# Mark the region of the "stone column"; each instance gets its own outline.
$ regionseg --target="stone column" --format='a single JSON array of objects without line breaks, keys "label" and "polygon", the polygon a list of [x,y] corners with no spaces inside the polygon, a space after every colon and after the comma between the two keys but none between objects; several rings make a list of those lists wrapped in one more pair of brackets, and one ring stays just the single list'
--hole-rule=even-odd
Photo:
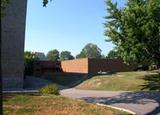
[{"label": "stone column", "polygon": [[10,90],[17,89],[21,89],[23,88],[24,72],[24,50],[25,32],[26,15],[27,7],[27,0],[10,0],[10,3],[7,9],[6,10],[6,14],[5,16],[1,18],[1,28],[2,28],[1,32],[2,40],[1,45],[2,43],[1,50],[1,54],[2,70],[2,74],[3,90]]}]

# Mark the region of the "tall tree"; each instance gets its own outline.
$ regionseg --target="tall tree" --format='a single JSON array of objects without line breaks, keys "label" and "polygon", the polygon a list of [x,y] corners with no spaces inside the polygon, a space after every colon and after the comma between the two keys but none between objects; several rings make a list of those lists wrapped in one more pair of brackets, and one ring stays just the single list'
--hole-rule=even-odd
[{"label": "tall tree", "polygon": [[107,58],[112,59],[117,58],[115,57],[119,57],[118,52],[114,50],[112,50],[108,53]]},{"label": "tall tree", "polygon": [[34,52],[29,51],[25,51],[24,54],[25,70],[24,74],[27,75],[33,75],[33,66],[34,62],[38,60],[38,59],[35,54]]},{"label": "tall tree", "polygon": [[67,51],[62,51],[60,55],[60,60],[67,60],[74,59],[74,58],[71,54],[71,52]]},{"label": "tall tree", "polygon": [[107,10],[109,14],[109,15],[105,17],[106,19],[105,27],[106,27],[105,35],[109,37],[108,41],[111,41],[116,45],[121,57],[128,63],[130,64],[137,63],[146,63],[152,62],[160,64],[160,0],[128,0],[128,1],[125,7],[121,8],[117,8],[117,3],[112,3],[112,1],[111,0],[107,0],[106,2],[107,6]]},{"label": "tall tree", "polygon": [[50,51],[47,53],[47,58],[52,61],[58,61],[59,59],[59,51],[55,49]]},{"label": "tall tree", "polygon": [[76,58],[87,58],[85,57],[90,58],[101,58],[101,49],[95,44],[89,43],[86,45],[85,46],[80,53],[80,54],[77,55]]}]

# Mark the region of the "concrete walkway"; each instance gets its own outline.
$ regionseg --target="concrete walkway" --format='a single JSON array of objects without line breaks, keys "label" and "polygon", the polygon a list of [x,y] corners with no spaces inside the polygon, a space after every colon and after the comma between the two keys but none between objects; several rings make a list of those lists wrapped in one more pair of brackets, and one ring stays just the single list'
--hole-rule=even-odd
[{"label": "concrete walkway", "polygon": [[61,90],[61,95],[69,97],[74,98],[82,99],[88,102],[95,103],[101,103],[114,106],[116,107],[120,107],[126,109],[128,109],[136,113],[138,114],[136,115],[160,115],[160,92],[123,92],[117,91],[119,92],[111,91],[97,91],[85,90],[81,90],[70,88],[72,89],[67,89]]}]

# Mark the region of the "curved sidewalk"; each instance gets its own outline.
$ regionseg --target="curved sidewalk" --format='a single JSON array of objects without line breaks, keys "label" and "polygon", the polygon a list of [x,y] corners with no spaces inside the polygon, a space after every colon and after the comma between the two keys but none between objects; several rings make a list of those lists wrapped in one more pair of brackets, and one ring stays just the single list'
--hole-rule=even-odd
[{"label": "curved sidewalk", "polygon": [[86,90],[82,90],[71,88],[72,89],[67,89],[61,90],[61,95],[73,98],[77,98],[82,99],[88,102],[95,103],[101,103],[118,107],[130,110],[136,113],[138,114],[136,115],[160,115],[160,92],[133,92],[115,91],[96,91]]}]

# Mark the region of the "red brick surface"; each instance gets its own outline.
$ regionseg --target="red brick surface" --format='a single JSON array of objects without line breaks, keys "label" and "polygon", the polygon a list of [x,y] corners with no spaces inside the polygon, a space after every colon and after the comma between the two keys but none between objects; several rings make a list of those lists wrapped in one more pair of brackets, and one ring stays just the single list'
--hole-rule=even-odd
[{"label": "red brick surface", "polygon": [[78,59],[72,60],[62,61],[61,63],[61,67],[63,71],[64,72],[79,73],[88,73],[88,59],[86,58],[82,58],[84,59]]},{"label": "red brick surface", "polygon": [[105,72],[119,72],[134,71],[135,67],[129,66],[123,63],[123,60],[119,58],[117,59],[92,59],[85,58],[81,59],[78,59],[66,61],[62,61],[61,64],[62,70],[65,72],[82,73],[96,73],[100,71]]}]

